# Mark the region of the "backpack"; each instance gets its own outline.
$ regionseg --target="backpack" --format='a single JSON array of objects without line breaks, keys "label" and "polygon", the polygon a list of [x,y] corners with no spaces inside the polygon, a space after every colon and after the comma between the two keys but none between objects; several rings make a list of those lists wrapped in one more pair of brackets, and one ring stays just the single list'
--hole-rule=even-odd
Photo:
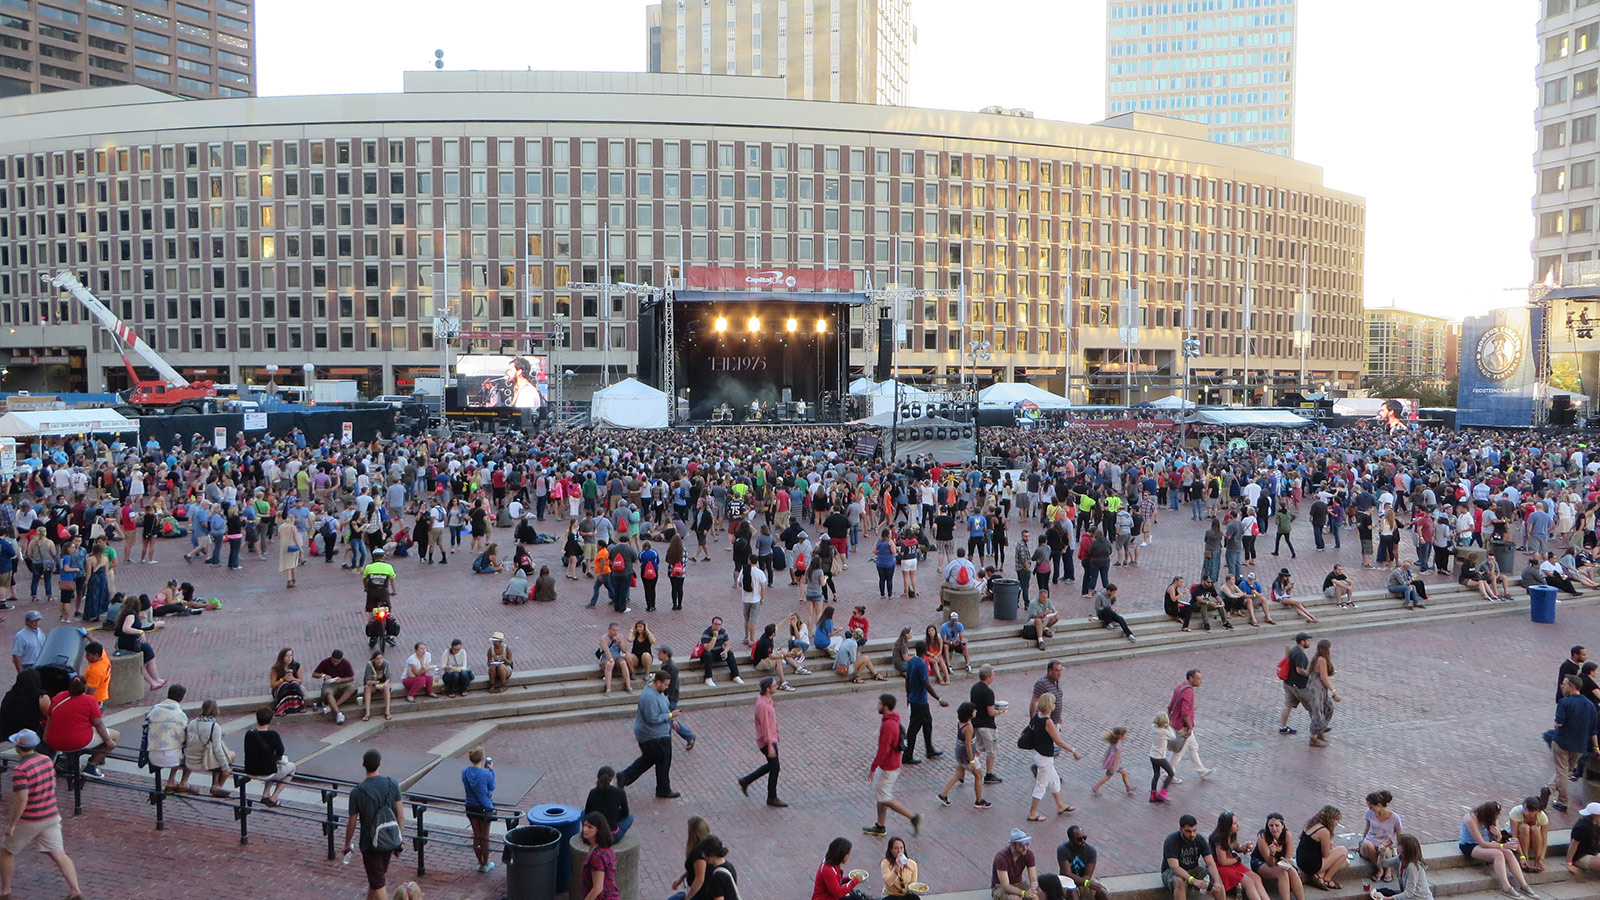
[{"label": "backpack", "polygon": [[970,571],[968,567],[963,566],[958,568],[956,579],[956,584],[964,586],[970,583]]},{"label": "backpack", "polygon": [[655,580],[658,576],[657,570],[654,562],[647,561],[642,568],[642,577],[647,580]]},{"label": "backpack", "polygon": [[1276,674],[1279,681],[1287,681],[1290,673],[1290,659],[1286,653],[1276,667]]},{"label": "backpack", "polygon": [[781,570],[787,568],[787,558],[785,553],[781,546],[774,545],[771,551],[771,565],[774,570]]},{"label": "backpack", "polygon": [[374,814],[374,826],[371,840],[374,850],[385,853],[393,853],[403,848],[403,838],[400,825],[396,819],[392,807],[384,804]]},{"label": "backpack", "polygon": [[680,560],[671,567],[670,572],[670,576],[675,578],[684,577],[685,573],[685,568],[684,563]]},{"label": "backpack", "polygon": [[610,555],[610,569],[612,573],[617,574],[624,572],[626,565],[626,561],[620,553]]},{"label": "backpack", "polygon": [[1021,730],[1016,745],[1019,749],[1032,750],[1035,746],[1034,732],[1035,728],[1033,719]]}]

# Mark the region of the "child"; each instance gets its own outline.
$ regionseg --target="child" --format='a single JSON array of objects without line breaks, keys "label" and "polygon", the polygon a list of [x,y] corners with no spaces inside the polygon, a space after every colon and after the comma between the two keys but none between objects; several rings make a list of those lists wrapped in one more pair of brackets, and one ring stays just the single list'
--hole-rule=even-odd
[{"label": "child", "polygon": [[963,783],[969,770],[974,779],[975,800],[974,808],[987,809],[993,805],[982,797],[984,784],[982,764],[974,750],[974,721],[976,706],[970,702],[964,702],[958,706],[957,750],[956,755],[957,769],[947,782],[938,798],[943,805],[950,806],[949,792],[956,784]]},{"label": "child", "polygon": [[1121,762],[1123,743],[1127,735],[1127,728],[1118,726],[1102,735],[1102,740],[1108,744],[1101,766],[1104,772],[1104,777],[1092,787],[1092,793],[1098,796],[1100,787],[1112,779],[1114,775],[1120,774],[1128,795],[1132,796],[1133,790],[1127,773]]},{"label": "child", "polygon": [[[1169,802],[1166,790],[1174,780],[1175,773],[1170,762],[1172,751],[1168,742],[1176,740],[1177,734],[1170,726],[1170,718],[1164,710],[1155,716],[1152,731],[1153,742],[1149,752],[1152,774],[1149,803]],[[1166,774],[1165,781],[1161,783],[1158,791],[1157,786],[1163,770]]]}]

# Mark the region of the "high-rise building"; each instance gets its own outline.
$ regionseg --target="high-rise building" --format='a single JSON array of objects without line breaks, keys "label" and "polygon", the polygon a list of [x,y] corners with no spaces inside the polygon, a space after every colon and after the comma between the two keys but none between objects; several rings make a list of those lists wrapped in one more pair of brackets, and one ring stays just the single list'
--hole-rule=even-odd
[{"label": "high-rise building", "polygon": [[[580,391],[624,365],[641,372],[652,331],[635,294],[602,303],[597,280],[665,285],[688,267],[844,271],[856,291],[898,284],[932,292],[855,310],[843,323],[855,375],[871,370],[879,311],[899,318],[895,376],[1029,381],[1102,404],[1157,400],[1189,385],[1215,402],[1262,401],[1308,384],[1357,387],[1363,364],[1364,200],[1326,186],[1315,165],[1205,141],[1201,125],[1135,114],[1096,124],[792,100],[776,78],[655,74],[432,71],[406,74],[404,93],[187,101],[135,86],[0,100],[0,373],[6,390],[104,390],[128,386],[113,339],[68,296],[41,288],[41,276],[69,268],[148,344],[188,377],[264,385],[275,367],[358,381],[364,394],[402,393],[441,364],[435,317],[448,309],[479,335],[459,347],[489,354],[516,345],[506,330],[571,331],[558,361]],[[1296,317],[1309,313],[1305,354],[1295,345]],[[987,342],[992,352],[967,360],[971,341]],[[1182,357],[1184,340],[1197,341],[1198,357]],[[534,111],[508,121],[508,107]]]},{"label": "high-rise building", "polygon": [[1446,318],[1413,312],[1393,307],[1370,307],[1365,310],[1367,326],[1367,365],[1364,384],[1401,379],[1415,380],[1431,386],[1442,386],[1452,375],[1449,368],[1451,344],[1459,342],[1459,330]]},{"label": "high-rise building", "polygon": [[185,97],[203,98],[254,96],[256,80],[253,25],[253,0],[119,0],[0,0],[0,97],[125,84],[142,84]]},{"label": "high-rise building", "polygon": [[910,0],[670,0],[647,7],[648,72],[785,77],[789,98],[902,105],[906,102],[910,57],[916,38],[910,15]]},{"label": "high-rise building", "polygon": [[1538,138],[1533,206],[1537,228],[1532,242],[1533,282],[1569,283],[1562,270],[1565,263],[1595,261],[1598,242],[1596,230],[1596,162],[1600,157],[1600,144],[1596,144],[1596,121],[1600,108],[1600,2],[1594,0],[1542,0],[1538,34],[1540,54],[1536,72],[1539,99],[1535,119]]},{"label": "high-rise building", "polygon": [[1107,115],[1135,112],[1174,117],[1205,124],[1210,140],[1293,156],[1296,0],[1196,0],[1160,3],[1107,0]]}]

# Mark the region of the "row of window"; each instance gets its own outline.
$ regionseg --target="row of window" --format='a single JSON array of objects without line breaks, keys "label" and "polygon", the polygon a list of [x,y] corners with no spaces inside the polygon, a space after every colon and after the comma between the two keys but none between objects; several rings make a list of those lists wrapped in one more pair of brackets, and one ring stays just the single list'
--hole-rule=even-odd
[{"label": "row of window", "polygon": [[1600,0],[1544,0],[1544,13],[1547,18],[1562,15],[1572,10],[1582,9],[1592,5]]},{"label": "row of window", "polygon": [[1595,222],[1593,207],[1583,206],[1569,209],[1540,213],[1538,223],[1538,232],[1540,237],[1552,237],[1570,233],[1574,234],[1593,232]]},{"label": "row of window", "polygon": [[1541,130],[1541,150],[1555,150],[1571,144],[1575,145],[1594,141],[1596,133],[1596,114],[1591,113],[1573,118],[1567,121],[1552,122],[1543,126]]},{"label": "row of window", "polygon": [[[1055,185],[1126,191],[1270,207],[1357,222],[1360,212],[1356,205],[1313,195],[1238,182],[1106,166],[949,153],[829,148],[821,151],[822,171],[985,180],[1022,182],[1016,189]],[[585,167],[681,168],[687,155],[689,169],[707,169],[711,164],[713,146],[705,142],[635,141],[578,140],[576,163]],[[741,155],[736,142],[720,142],[714,147],[717,167],[759,168],[768,175],[782,176],[785,170],[811,172],[819,155],[814,147],[745,143]],[[495,158],[489,159],[490,139],[442,139],[439,157],[445,167],[463,164],[462,140],[467,144],[466,164],[543,166],[546,158],[544,141],[536,138],[519,142],[513,139],[494,140]],[[72,175],[130,173],[136,160],[141,173],[157,169],[154,147],[73,152],[70,162]],[[330,155],[327,141],[309,142],[304,158],[309,165],[354,165],[358,151],[363,165],[379,165],[379,141],[335,140]],[[388,165],[435,166],[434,140],[386,141]],[[229,155],[221,144],[183,146],[184,169],[199,168],[203,156],[211,169],[226,168]],[[68,173],[68,155],[56,152],[47,168],[45,154],[33,155],[33,177],[62,176]],[[549,165],[557,168],[574,166],[573,141],[555,138],[550,144]],[[26,178],[26,157],[0,157],[0,181]],[[275,167],[275,143],[257,143],[254,164],[263,170]],[[302,145],[296,141],[281,144],[283,167],[301,166]],[[250,144],[231,144],[233,168],[252,166]],[[180,147],[160,147],[160,169],[176,170]]]}]

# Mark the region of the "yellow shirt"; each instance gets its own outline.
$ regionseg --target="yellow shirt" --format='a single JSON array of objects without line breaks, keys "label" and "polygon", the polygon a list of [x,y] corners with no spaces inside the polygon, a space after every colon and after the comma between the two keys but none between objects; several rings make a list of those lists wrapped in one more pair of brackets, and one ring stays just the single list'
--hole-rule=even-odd
[{"label": "yellow shirt", "polygon": [[84,674],[85,683],[97,700],[103,704],[109,701],[109,687],[111,663],[108,654],[102,654],[100,661],[87,663]]}]

